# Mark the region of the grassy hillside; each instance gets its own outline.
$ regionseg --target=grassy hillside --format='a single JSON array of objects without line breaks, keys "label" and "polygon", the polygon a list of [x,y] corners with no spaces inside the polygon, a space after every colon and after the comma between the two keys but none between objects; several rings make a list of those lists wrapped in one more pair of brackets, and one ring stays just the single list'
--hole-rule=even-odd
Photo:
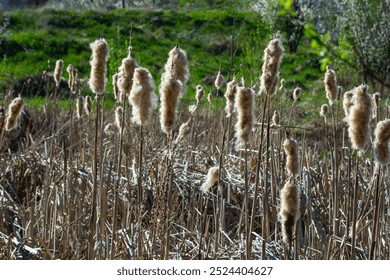
[{"label": "grassy hillside", "polygon": [[[190,64],[191,77],[185,99],[192,98],[197,83],[205,86],[207,92],[212,89],[212,81],[219,67],[226,78],[235,70],[240,78],[244,73],[247,81],[251,80],[255,85],[260,74],[263,51],[272,35],[256,13],[239,12],[231,10],[191,11],[167,10],[134,10],[127,9],[105,12],[65,10],[20,10],[9,13],[10,23],[0,36],[0,87],[3,92],[13,84],[19,91],[24,84],[19,82],[23,78],[46,70],[53,71],[56,59],[64,59],[65,65],[72,64],[78,69],[80,78],[87,79],[90,71],[89,61],[91,53],[88,44],[101,36],[109,42],[110,50],[108,76],[111,77],[119,67],[121,59],[126,56],[130,30],[133,23],[133,55],[140,64],[150,70],[158,85],[162,69],[166,61],[169,50],[178,44],[187,52]],[[312,90],[313,86],[322,76],[315,58],[308,55],[306,46],[302,46],[300,54],[285,54],[280,76],[285,78],[290,88],[300,85],[306,91]],[[112,88],[109,81],[108,96],[112,96]],[[89,89],[84,87],[83,92],[87,93]],[[229,61],[233,52],[233,61]],[[66,71],[63,76],[67,78]]]}]

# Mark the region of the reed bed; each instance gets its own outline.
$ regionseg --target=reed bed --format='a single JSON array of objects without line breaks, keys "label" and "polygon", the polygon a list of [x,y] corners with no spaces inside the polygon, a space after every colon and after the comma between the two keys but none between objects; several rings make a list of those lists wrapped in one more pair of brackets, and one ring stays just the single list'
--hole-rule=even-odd
[{"label": "reed bed", "polygon": [[[335,71],[328,68],[324,85],[328,93],[329,105],[324,105],[319,112],[325,119],[318,125],[304,125],[294,116],[301,103],[298,91],[294,96],[293,107],[282,106],[289,101],[281,94],[286,90],[288,77],[284,78],[278,91],[278,65],[272,65],[262,80],[262,94],[255,97],[252,88],[239,82],[240,72],[225,85],[222,75],[224,69],[219,69],[216,87],[226,91],[227,104],[225,110],[212,104],[217,97],[201,98],[205,94],[200,84],[193,109],[190,113],[187,105],[180,103],[180,98],[192,84],[185,50],[176,45],[169,53],[160,90],[160,104],[155,109],[155,87],[149,72],[137,64],[130,55],[121,62],[135,66],[129,75],[138,76],[131,85],[126,85],[125,64],[114,77],[118,105],[111,110],[102,110],[107,79],[103,70],[106,57],[95,66],[91,87],[97,98],[77,96],[77,102],[69,101],[74,110],[63,112],[55,105],[62,96],[55,84],[52,88],[56,94],[48,95],[47,103],[42,109],[30,111],[20,97],[6,101],[0,111],[0,259],[213,259],[324,259],[390,259],[389,154],[388,148],[389,122],[379,101],[375,107],[375,121],[366,120],[364,113],[371,119],[371,93],[366,85],[359,86],[344,94],[343,101],[335,97]],[[276,55],[280,60],[281,42],[272,41],[265,56]],[[345,121],[338,121],[337,113],[345,110]],[[76,93],[74,80],[70,91]],[[69,78],[77,80],[76,74]]]}]

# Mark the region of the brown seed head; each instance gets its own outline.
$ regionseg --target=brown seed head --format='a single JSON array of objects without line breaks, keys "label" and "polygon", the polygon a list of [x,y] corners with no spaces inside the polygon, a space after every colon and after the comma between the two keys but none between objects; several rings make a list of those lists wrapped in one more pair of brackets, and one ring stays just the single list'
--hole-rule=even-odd
[{"label": "brown seed head", "polygon": [[63,67],[64,62],[62,62],[64,61],[60,59],[56,61],[54,73],[54,79],[57,87],[59,86],[61,79]]},{"label": "brown seed head", "polygon": [[232,80],[233,81],[228,82],[227,85],[225,96],[226,100],[225,112],[227,113],[227,117],[230,117],[234,110],[235,97],[237,90],[237,79],[235,75],[234,76]]},{"label": "brown seed head", "polygon": [[299,189],[294,185],[287,181],[280,193],[281,206],[280,209],[280,219],[282,227],[283,242],[287,245],[291,246],[293,238],[295,231],[295,227],[297,222],[299,218]]},{"label": "brown seed head", "polygon": [[272,125],[277,126],[279,125],[280,121],[280,115],[278,111],[276,110],[275,109],[272,119]]},{"label": "brown seed head", "polygon": [[204,94],[204,90],[202,86],[201,85],[197,85],[196,88],[196,96],[195,96],[197,103],[197,105],[199,105],[202,98]]},{"label": "brown seed head", "polygon": [[105,39],[100,39],[95,41],[90,44],[90,48],[92,49],[92,55],[90,63],[91,65],[91,74],[89,82],[89,85],[93,93],[97,95],[103,95],[104,93],[107,79],[106,76],[106,65],[108,60],[109,54],[109,49],[107,43]]},{"label": "brown seed head", "polygon": [[132,115],[132,121],[139,125],[143,125],[147,123],[150,118],[152,111],[155,107],[157,102],[157,97],[155,93],[155,84],[153,78],[150,73],[146,68],[139,67],[135,69],[134,74],[134,79],[131,91],[129,97],[129,103],[133,106]]},{"label": "brown seed head", "polygon": [[327,104],[323,104],[321,107],[320,115],[326,119],[326,118],[328,114],[329,106]]},{"label": "brown seed head", "polygon": [[343,107],[345,115],[344,121],[348,121],[348,119],[350,111],[351,106],[353,105],[352,100],[353,95],[354,91],[352,90],[353,91],[348,91],[344,93],[343,100]]},{"label": "brown seed head", "polygon": [[349,128],[348,130],[350,139],[352,143],[352,148],[359,150],[363,150],[368,143],[370,139],[370,122],[372,114],[372,96],[368,93],[368,89],[366,85],[361,85],[354,89],[354,93],[352,97],[352,104],[353,104],[350,108],[350,113],[348,119]]},{"label": "brown seed head", "polygon": [[85,113],[89,116],[91,112],[92,108],[92,100],[90,96],[86,96],[84,104]]},{"label": "brown seed head", "polygon": [[237,118],[237,122],[235,126],[235,130],[236,134],[238,147],[249,142],[250,138],[250,135],[255,117],[254,114],[254,93],[252,89],[248,87],[238,87],[235,102],[235,108],[238,114]]},{"label": "brown seed head", "polygon": [[81,119],[83,112],[84,104],[84,100],[83,96],[79,96],[77,100],[77,118],[80,119]]},{"label": "brown seed head", "polygon": [[298,87],[294,89],[293,94],[294,103],[296,103],[298,100],[301,94],[301,90],[302,91],[300,87]]},{"label": "brown seed head", "polygon": [[119,68],[118,80],[117,83],[119,91],[121,95],[120,100],[122,102],[124,102],[125,98],[128,97],[133,86],[133,81],[135,69],[138,67],[136,60],[130,57],[127,57],[122,60],[122,64]]},{"label": "brown seed head", "polygon": [[173,129],[175,124],[176,114],[176,110],[179,102],[181,89],[182,88],[182,84],[180,80],[170,79],[162,80],[162,84],[160,86],[160,100],[161,104],[160,109],[160,122],[162,130],[168,135],[170,134]]},{"label": "brown seed head", "polygon": [[177,144],[187,137],[190,134],[191,128],[190,124],[191,120],[186,121],[188,122],[182,124],[179,129],[179,133],[178,136],[175,141],[175,144]]},{"label": "brown seed head", "polygon": [[224,82],[224,78],[221,73],[220,70],[219,70],[215,80],[214,84],[218,91],[221,87],[222,87]]},{"label": "brown seed head", "polygon": [[333,70],[328,66],[325,74],[324,84],[325,82],[326,95],[329,101],[329,105],[333,105],[337,99],[338,88],[337,83],[336,72]]},{"label": "brown seed head", "polygon": [[275,92],[277,83],[279,78],[279,69],[281,61],[284,51],[284,49],[279,39],[272,39],[264,51],[262,71],[262,75],[260,78],[260,91],[271,95]]},{"label": "brown seed head", "polygon": [[187,57],[186,52],[178,46],[176,46],[169,52],[168,56],[168,60],[164,67],[164,72],[161,80],[172,79],[181,81],[182,85],[181,89],[181,93],[185,93],[186,85],[190,75]]},{"label": "brown seed head", "polygon": [[383,165],[387,165],[390,161],[389,145],[390,133],[390,119],[386,119],[377,123],[376,129],[375,130],[375,134],[374,151],[376,160],[379,164]]},{"label": "brown seed head", "polygon": [[286,167],[290,174],[294,175],[298,174],[298,169],[299,165],[298,158],[298,153],[297,149],[298,149],[296,141],[292,139],[288,138],[286,138],[283,144],[284,150],[286,154],[287,157],[286,162]]},{"label": "brown seed head", "polygon": [[20,97],[16,97],[11,103],[8,108],[8,115],[5,121],[5,130],[8,131],[9,131],[15,128],[18,120],[22,112],[23,106],[23,99]]},{"label": "brown seed head", "polygon": [[202,184],[201,188],[203,191],[207,191],[213,186],[215,182],[217,182],[219,175],[219,168],[217,167],[211,167],[208,171],[207,177],[205,182]]},{"label": "brown seed head", "polygon": [[[115,100],[119,101],[119,96],[120,92],[119,94],[118,81],[118,73],[115,73],[112,77],[112,81],[113,89]],[[123,100],[122,101],[123,103]]]}]

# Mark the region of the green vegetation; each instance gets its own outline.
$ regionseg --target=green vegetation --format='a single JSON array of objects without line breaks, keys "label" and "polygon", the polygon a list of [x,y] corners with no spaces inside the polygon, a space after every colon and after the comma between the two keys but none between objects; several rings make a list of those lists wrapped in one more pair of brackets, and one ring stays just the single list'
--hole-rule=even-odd
[{"label": "green vegetation", "polygon": [[[191,77],[189,82],[188,93],[183,98],[186,103],[192,102],[196,85],[201,83],[207,92],[213,89],[213,80],[220,66],[225,79],[235,71],[240,78],[245,73],[247,82],[257,83],[261,72],[263,51],[272,35],[269,28],[262,22],[258,12],[239,12],[232,10],[195,10],[191,11],[171,10],[156,10],[124,9],[105,12],[66,10],[46,10],[20,10],[9,13],[10,23],[1,35],[0,62],[0,87],[3,92],[23,78],[46,71],[53,71],[56,59],[64,59],[65,65],[72,64],[78,69],[80,79],[88,80],[90,68],[89,61],[91,53],[89,47],[89,43],[100,37],[105,37],[110,47],[110,57],[108,67],[108,78],[115,73],[122,59],[126,56],[130,30],[133,25],[133,47],[132,56],[143,66],[150,70],[158,86],[162,69],[166,61],[169,50],[178,44],[186,51],[190,62]],[[296,54],[285,54],[282,65],[281,77],[286,79],[288,90],[300,85],[305,91],[312,91],[313,87],[322,76],[316,56],[310,53],[310,45],[304,41]],[[107,90],[109,98],[112,98],[112,87],[109,81]],[[88,94],[89,90],[84,82],[83,92]],[[15,86],[15,91],[20,90],[20,86]],[[233,61],[229,61],[233,52]],[[67,72],[62,75],[67,79]]]}]

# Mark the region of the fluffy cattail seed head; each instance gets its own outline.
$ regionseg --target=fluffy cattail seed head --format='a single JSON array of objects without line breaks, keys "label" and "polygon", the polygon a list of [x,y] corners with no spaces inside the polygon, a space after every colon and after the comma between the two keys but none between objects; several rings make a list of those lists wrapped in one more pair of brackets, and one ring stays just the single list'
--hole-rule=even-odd
[{"label": "fluffy cattail seed head", "polygon": [[219,70],[215,80],[214,84],[218,91],[221,87],[222,87],[224,82],[224,78],[221,73],[220,70]]},{"label": "fluffy cattail seed head", "polygon": [[343,87],[339,86],[337,88],[337,100],[340,100],[342,95],[342,88]]},{"label": "fluffy cattail seed head", "polygon": [[390,119],[385,119],[385,120],[378,122],[375,130],[375,134],[374,151],[376,160],[378,164],[385,165],[389,163],[390,161],[389,143],[390,135]]},{"label": "fluffy cattail seed head", "polygon": [[92,100],[90,96],[86,96],[84,104],[85,113],[89,116],[91,112],[92,108]]},{"label": "fluffy cattail seed head", "polygon": [[295,231],[296,224],[299,218],[299,188],[289,182],[287,182],[282,189],[280,193],[281,206],[280,209],[280,219],[282,227],[283,242],[288,246],[291,246],[293,238]]},{"label": "fluffy cattail seed head", "polygon": [[284,150],[286,154],[287,157],[286,162],[286,167],[288,171],[291,175],[295,175],[298,174],[298,169],[299,165],[298,158],[298,149],[296,141],[292,139],[288,138],[286,138],[283,144]]},{"label": "fluffy cattail seed head", "polygon": [[326,118],[328,114],[329,106],[327,104],[323,104],[321,107],[320,115],[326,119]]},{"label": "fluffy cattail seed head", "polygon": [[207,97],[208,102],[211,106],[212,104],[212,94],[210,91]]},{"label": "fluffy cattail seed head", "polygon": [[238,87],[235,102],[235,107],[238,113],[237,120],[235,127],[236,136],[238,141],[238,146],[248,143],[250,139],[250,134],[252,129],[255,116],[254,115],[254,93],[252,89],[248,87]]},{"label": "fluffy cattail seed head", "polygon": [[170,134],[173,129],[175,124],[176,114],[176,110],[179,102],[181,89],[182,88],[182,84],[180,80],[171,79],[167,79],[162,81],[160,88],[160,99],[161,103],[160,110],[160,122],[162,130],[168,135]]},{"label": "fluffy cattail seed head", "polygon": [[354,93],[352,97],[352,105],[350,109],[350,113],[348,119],[349,128],[348,130],[350,139],[352,143],[352,148],[359,150],[363,150],[368,143],[370,139],[370,123],[372,112],[372,96],[368,93],[368,89],[366,85],[361,85],[354,89]]},{"label": "fluffy cattail seed head", "polygon": [[302,91],[300,87],[298,87],[294,89],[293,94],[294,103],[296,103],[298,100],[301,94],[301,90]]},{"label": "fluffy cattail seed head", "polygon": [[119,131],[121,130],[123,123],[123,110],[122,106],[117,106],[117,107],[115,111],[115,124]]},{"label": "fluffy cattail seed head", "polygon": [[66,67],[68,68],[66,69],[68,73],[68,83],[69,89],[71,89],[73,84],[74,84],[73,77],[73,72],[74,68],[72,64],[70,64]]},{"label": "fluffy cattail seed head", "polygon": [[136,60],[129,56],[122,60],[122,63],[120,67],[119,66],[119,71],[117,83],[120,94],[120,102],[124,102],[125,98],[129,95],[131,90],[132,90],[133,84],[134,73],[136,68],[138,67]]},{"label": "fluffy cattail seed head", "polygon": [[77,100],[77,118],[80,119],[81,119],[83,112],[84,104],[84,100],[83,96],[79,96]]},{"label": "fluffy cattail seed head", "polygon": [[280,86],[278,90],[280,92],[284,90],[284,88],[285,80],[283,79],[281,79],[280,84]]},{"label": "fluffy cattail seed head", "polygon": [[5,121],[5,130],[8,131],[9,131],[15,128],[18,120],[22,112],[23,106],[23,99],[20,97],[18,97],[14,99],[9,106],[8,111],[8,115]]},{"label": "fluffy cattail seed head", "polygon": [[275,91],[279,76],[279,69],[281,61],[284,51],[284,49],[279,39],[274,39],[270,41],[267,47],[264,51],[262,71],[262,75],[260,79],[260,91],[272,95]]},{"label": "fluffy cattail seed head", "polygon": [[326,95],[329,101],[329,104],[332,105],[336,102],[338,91],[337,80],[336,76],[336,72],[333,70],[328,66],[327,65],[324,82],[325,83]]},{"label": "fluffy cattail seed head", "polygon": [[63,67],[64,61],[60,59],[56,61],[56,63],[54,73],[54,79],[57,87],[59,86],[61,79]]},{"label": "fluffy cattail seed head", "polygon": [[237,90],[237,79],[235,75],[234,76],[232,80],[233,81],[228,82],[227,85],[225,96],[226,100],[225,112],[227,113],[227,117],[230,117],[234,110],[235,97]]},{"label": "fluffy cattail seed head", "polygon": [[194,116],[196,114],[198,107],[198,105],[190,105],[189,108],[189,113],[192,115],[190,116]]},{"label": "fluffy cattail seed head", "polygon": [[132,88],[130,93],[129,100],[130,103],[133,107],[132,116],[133,114],[132,121],[140,125],[144,125],[150,118],[152,111],[155,107],[157,102],[157,97],[155,93],[155,87],[153,78],[148,69],[140,67],[134,70],[134,79]]},{"label": "fluffy cattail seed head", "polygon": [[274,126],[278,126],[280,122],[280,115],[278,111],[276,110],[275,109],[272,119],[272,125]]},{"label": "fluffy cattail seed head", "polygon": [[89,85],[93,93],[97,95],[103,95],[104,93],[107,79],[106,76],[106,65],[108,60],[109,54],[109,49],[107,43],[105,39],[100,39],[95,41],[90,44],[90,48],[92,49],[92,55],[90,63],[91,65],[91,74],[89,82]]},{"label": "fluffy cattail seed head", "polygon": [[373,94],[373,106],[374,104],[373,111],[373,118],[376,118],[378,114],[379,106],[380,92],[379,94],[378,92]]},{"label": "fluffy cattail seed head", "polygon": [[161,80],[165,80],[173,78],[174,80],[178,80],[182,83],[181,92],[182,93],[185,91],[187,82],[189,78],[190,74],[188,64],[187,56],[185,51],[178,46],[176,46],[169,52],[168,56],[168,60],[164,67],[164,72]]},{"label": "fluffy cattail seed head", "polygon": [[343,100],[343,108],[345,115],[345,119],[344,119],[346,122],[349,116],[351,106],[353,105],[352,100],[353,95],[353,91],[348,91],[344,93]]},{"label": "fluffy cattail seed head", "polygon": [[179,129],[179,133],[178,136],[175,141],[175,144],[177,144],[189,135],[191,130],[190,121],[192,120],[188,120],[187,122],[182,124]]},{"label": "fluffy cattail seed head", "polygon": [[[119,96],[120,92],[119,94],[118,81],[118,73],[115,73],[112,77],[112,81],[113,89],[115,100],[119,101]],[[123,103],[123,100],[122,101]]]},{"label": "fluffy cattail seed head", "polygon": [[208,171],[207,177],[205,182],[202,184],[201,188],[203,191],[207,191],[213,186],[215,182],[217,182],[219,175],[219,168],[217,167],[211,167]]},{"label": "fluffy cattail seed head", "polygon": [[204,90],[202,86],[201,85],[197,85],[196,88],[196,94],[195,98],[196,98],[197,105],[199,105],[202,98],[204,94]]}]

